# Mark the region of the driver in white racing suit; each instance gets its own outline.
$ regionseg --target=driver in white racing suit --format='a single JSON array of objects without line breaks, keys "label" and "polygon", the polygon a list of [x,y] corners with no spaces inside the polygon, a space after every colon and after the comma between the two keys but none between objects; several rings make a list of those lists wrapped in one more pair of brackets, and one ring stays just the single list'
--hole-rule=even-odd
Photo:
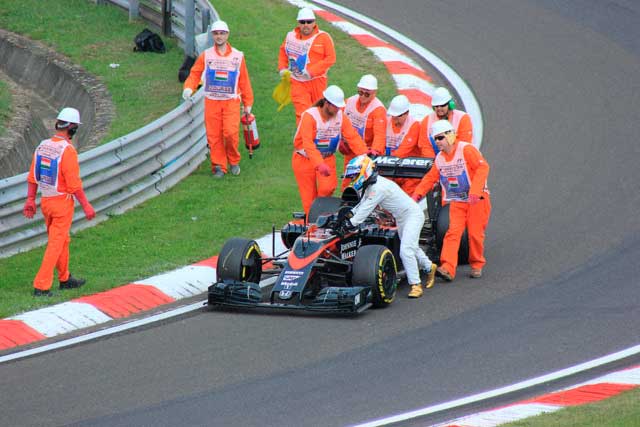
[{"label": "driver in white racing suit", "polygon": [[419,246],[419,236],[425,220],[424,213],[417,203],[394,182],[384,177],[378,175],[373,161],[366,155],[361,155],[354,158],[347,164],[344,175],[345,178],[351,178],[350,186],[354,188],[360,195],[360,201],[352,210],[351,225],[356,226],[364,222],[371,212],[378,206],[392,214],[396,221],[400,240],[400,256],[406,272],[407,280],[411,287],[408,298],[418,298],[422,296],[423,292],[420,276],[420,270],[428,272],[425,287],[429,288],[434,286],[436,267]]}]

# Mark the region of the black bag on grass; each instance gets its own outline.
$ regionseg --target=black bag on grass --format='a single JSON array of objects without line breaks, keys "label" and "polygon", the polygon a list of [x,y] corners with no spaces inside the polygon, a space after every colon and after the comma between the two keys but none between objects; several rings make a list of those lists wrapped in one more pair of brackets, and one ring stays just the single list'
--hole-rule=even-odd
[{"label": "black bag on grass", "polygon": [[188,77],[190,73],[191,68],[195,62],[196,58],[192,56],[186,55],[184,61],[181,66],[178,73],[178,78],[179,82],[183,83]]},{"label": "black bag on grass", "polygon": [[166,51],[165,45],[159,35],[146,28],[144,30],[135,36],[134,40],[135,46],[133,50],[136,52],[148,52],[165,53]]}]

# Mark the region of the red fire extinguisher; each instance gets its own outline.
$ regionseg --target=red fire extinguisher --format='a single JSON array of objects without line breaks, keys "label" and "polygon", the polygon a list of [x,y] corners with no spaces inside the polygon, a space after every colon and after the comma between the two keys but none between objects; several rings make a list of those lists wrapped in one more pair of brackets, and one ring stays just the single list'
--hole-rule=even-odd
[{"label": "red fire extinguisher", "polygon": [[242,114],[241,120],[245,142],[245,146],[249,151],[249,157],[252,158],[253,150],[259,148],[260,144],[256,121],[254,114]]}]

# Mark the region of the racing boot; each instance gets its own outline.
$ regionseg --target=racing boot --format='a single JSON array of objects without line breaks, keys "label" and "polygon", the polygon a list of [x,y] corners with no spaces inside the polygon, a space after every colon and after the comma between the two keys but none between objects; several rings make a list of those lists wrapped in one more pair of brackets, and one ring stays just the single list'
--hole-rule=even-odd
[{"label": "racing boot", "polygon": [[423,270],[425,278],[421,281],[424,283],[425,288],[430,289],[428,288],[434,287],[433,286],[435,282],[436,271],[437,267],[434,263],[432,263],[431,268],[427,273],[426,270]]},{"label": "racing boot", "polygon": [[69,275],[69,278],[65,281],[60,281],[59,285],[59,289],[64,290],[69,289],[73,289],[78,288],[82,286],[86,283],[86,279],[81,279],[75,278],[71,275]]},{"label": "racing boot", "polygon": [[415,284],[411,285],[411,289],[408,295],[408,298],[418,298],[422,296],[423,294],[422,284]]}]

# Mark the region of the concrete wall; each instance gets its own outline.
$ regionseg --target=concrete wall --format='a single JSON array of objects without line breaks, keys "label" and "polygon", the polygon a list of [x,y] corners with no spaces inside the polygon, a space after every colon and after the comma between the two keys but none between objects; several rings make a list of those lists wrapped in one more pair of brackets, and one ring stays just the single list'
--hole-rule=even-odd
[{"label": "concrete wall", "polygon": [[[49,49],[42,44],[0,29],[0,68],[23,91],[18,93],[14,115],[18,115],[12,120],[10,132],[0,139],[0,178],[18,174],[27,171],[33,150],[43,137],[47,137],[53,132],[52,123],[57,111],[66,106],[77,108],[80,112],[83,124],[74,140],[80,152],[95,147],[106,134],[115,111],[106,87],[98,80],[63,56]],[[20,104],[26,95],[29,101],[26,106]]]}]

